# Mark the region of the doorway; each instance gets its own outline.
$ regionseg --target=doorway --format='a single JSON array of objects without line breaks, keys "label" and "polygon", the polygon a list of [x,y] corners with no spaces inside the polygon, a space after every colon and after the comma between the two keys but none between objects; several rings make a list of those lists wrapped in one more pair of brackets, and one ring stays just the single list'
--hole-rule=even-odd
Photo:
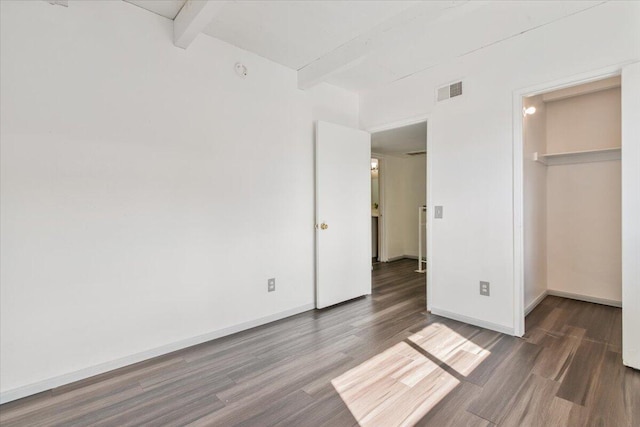
[{"label": "doorway", "polygon": [[380,262],[380,249],[379,216],[380,195],[379,178],[379,168],[380,160],[377,158],[371,158],[371,226],[372,248],[371,254],[372,256],[372,265]]},{"label": "doorway", "polygon": [[[637,219],[640,215],[640,145],[638,137],[640,133],[640,123],[636,119],[640,111],[640,98],[636,95],[640,89],[640,61],[610,66],[606,68],[515,91],[513,95],[514,117],[514,143],[513,147],[514,187],[514,313],[515,335],[523,336],[525,327],[525,259],[524,164],[527,160],[524,155],[523,127],[527,112],[524,102],[527,98],[546,93],[554,90],[570,88],[587,83],[602,81],[614,77],[621,76],[620,85],[620,136],[618,148],[610,147],[589,154],[561,153],[563,156],[536,156],[539,160],[555,162],[565,155],[576,156],[600,156],[603,161],[612,156],[620,156],[621,228],[621,278],[622,358],[623,364],[636,369],[640,369],[640,335],[637,330],[640,323],[640,289],[637,285],[640,274],[640,246],[637,238],[640,228]],[[592,209],[598,210],[601,206],[593,204]],[[596,301],[602,303],[607,301]]]},{"label": "doorway", "polygon": [[622,131],[625,122],[622,107],[624,95],[619,69],[565,81],[548,87],[516,92],[514,105],[519,112],[514,125],[514,180],[516,256],[516,313],[521,310],[521,324],[516,314],[516,335],[524,334],[524,317],[550,295],[618,307],[622,306],[623,210],[622,197],[625,184],[621,172],[623,160]]},{"label": "doorway", "polygon": [[529,313],[547,295],[551,295],[620,307],[622,295],[621,212],[621,84],[620,75],[526,97],[523,98],[524,188],[524,298],[525,314]]},{"label": "doorway", "polygon": [[428,265],[427,249],[428,245],[427,202],[428,197],[427,134],[428,129],[426,119],[409,123],[403,123],[386,127],[382,129],[373,129],[371,133],[372,169],[372,204],[371,208],[372,230],[372,239],[373,287],[376,288],[376,275],[380,276],[380,270],[386,270],[385,280],[390,284],[389,277],[402,276],[408,280],[416,280],[424,283],[425,297],[429,306],[427,279]]}]

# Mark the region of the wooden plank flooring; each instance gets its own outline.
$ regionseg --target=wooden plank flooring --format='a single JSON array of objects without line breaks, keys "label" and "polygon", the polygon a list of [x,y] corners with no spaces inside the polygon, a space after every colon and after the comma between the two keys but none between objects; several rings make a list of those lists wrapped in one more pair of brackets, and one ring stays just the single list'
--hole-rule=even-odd
[{"label": "wooden plank flooring", "polygon": [[416,262],[405,260],[375,266],[373,295],[320,311],[312,311],[69,385],[1,406],[0,421],[1,426],[276,426],[484,426],[640,426],[640,372],[624,367],[621,361],[621,318],[619,309],[548,296],[527,318],[527,332],[523,340],[425,313],[425,275],[414,272]]}]

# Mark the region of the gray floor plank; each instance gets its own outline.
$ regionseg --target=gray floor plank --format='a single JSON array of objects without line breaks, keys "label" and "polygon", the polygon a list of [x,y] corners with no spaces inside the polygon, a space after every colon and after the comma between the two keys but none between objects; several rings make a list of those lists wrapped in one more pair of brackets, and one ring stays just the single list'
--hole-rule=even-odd
[{"label": "gray floor plank", "polygon": [[403,260],[374,266],[372,295],[322,310],[314,310],[26,398],[0,406],[0,426],[103,425],[192,426],[325,426],[338,427],[416,424],[422,426],[524,426],[535,425],[562,426],[640,426],[640,372],[624,367],[621,361],[621,309],[549,296],[526,318],[527,331],[522,340],[426,313],[425,275],[414,272],[415,260]]}]

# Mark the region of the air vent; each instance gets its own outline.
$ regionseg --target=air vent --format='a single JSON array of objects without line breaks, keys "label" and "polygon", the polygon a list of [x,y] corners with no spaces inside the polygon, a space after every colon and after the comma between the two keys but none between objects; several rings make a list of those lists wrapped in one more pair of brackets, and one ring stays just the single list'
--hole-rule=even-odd
[{"label": "air vent", "polygon": [[437,93],[437,100],[440,101],[446,100],[454,97],[462,95],[462,82],[460,81],[438,88]]},{"label": "air vent", "polygon": [[405,153],[406,155],[413,156],[423,155],[426,154],[426,151],[424,150],[420,151],[414,151]]}]

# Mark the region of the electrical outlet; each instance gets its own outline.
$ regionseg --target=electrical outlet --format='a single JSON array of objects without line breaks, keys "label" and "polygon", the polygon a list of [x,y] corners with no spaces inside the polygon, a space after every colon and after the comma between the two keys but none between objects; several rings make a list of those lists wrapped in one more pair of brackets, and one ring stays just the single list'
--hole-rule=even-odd
[{"label": "electrical outlet", "polygon": [[276,289],[275,278],[272,278],[268,279],[268,292],[274,292]]},{"label": "electrical outlet", "polygon": [[485,281],[480,281],[480,295],[486,296],[490,296],[490,283]]},{"label": "electrical outlet", "polygon": [[434,218],[437,219],[442,219],[443,217],[443,206],[435,206],[434,209]]}]

